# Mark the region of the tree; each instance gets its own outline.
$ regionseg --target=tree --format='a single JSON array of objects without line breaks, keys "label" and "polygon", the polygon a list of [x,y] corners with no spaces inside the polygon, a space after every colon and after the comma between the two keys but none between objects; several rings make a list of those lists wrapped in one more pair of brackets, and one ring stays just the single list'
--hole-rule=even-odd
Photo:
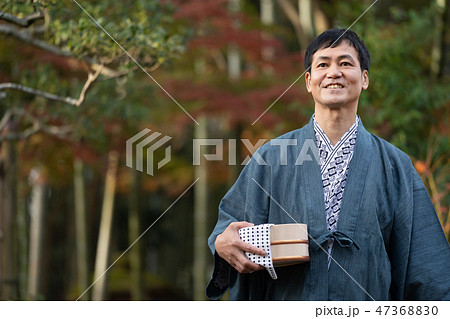
[{"label": "tree", "polygon": [[[111,1],[67,2],[48,0],[29,1],[9,0],[1,2],[0,11],[0,35],[2,42],[1,59],[9,62],[4,70],[0,70],[0,97],[3,101],[0,111],[3,116],[0,121],[2,157],[3,168],[8,167],[11,156],[5,157],[7,147],[14,152],[18,140],[27,140],[40,133],[60,138],[67,146],[94,141],[96,146],[107,141],[108,128],[97,126],[95,132],[91,131],[86,134],[86,128],[96,126],[94,119],[82,115],[96,110],[103,114],[108,107],[105,103],[86,103],[88,90],[96,83],[103,95],[110,94],[104,91],[110,81],[113,87],[123,86],[137,70],[143,71],[148,75],[181,51],[183,47],[184,30],[171,19],[172,6],[155,0],[145,1],[123,1],[119,9],[111,10]],[[13,223],[16,213],[15,195],[7,190],[15,191],[17,175],[4,180],[0,174],[0,185],[8,199],[0,211],[2,216]],[[3,269],[15,269],[16,259],[8,249],[2,249],[2,262],[10,264]],[[1,245],[15,248],[16,234],[11,231]],[[17,299],[25,294],[1,289],[4,293],[3,298]],[[16,273],[1,273],[2,279],[6,277],[17,284]],[[128,113],[131,117],[139,116],[140,111],[131,107]],[[105,113],[111,118],[117,117],[116,110]],[[2,223],[2,227],[10,227],[8,223]],[[90,105],[87,109],[82,104]]]}]

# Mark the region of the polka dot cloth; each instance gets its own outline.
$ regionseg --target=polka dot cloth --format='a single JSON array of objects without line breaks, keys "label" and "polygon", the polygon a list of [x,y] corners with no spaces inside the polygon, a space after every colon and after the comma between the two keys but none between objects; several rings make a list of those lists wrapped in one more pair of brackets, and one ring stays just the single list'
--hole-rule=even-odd
[{"label": "polka dot cloth", "polygon": [[253,254],[245,251],[246,256],[253,262],[260,265],[264,266],[269,273],[272,279],[277,279],[277,275],[273,266],[271,250],[270,243],[270,227],[274,224],[264,224],[256,226],[248,227],[239,229],[239,233],[241,240],[254,246],[262,249],[267,253],[263,256]]}]

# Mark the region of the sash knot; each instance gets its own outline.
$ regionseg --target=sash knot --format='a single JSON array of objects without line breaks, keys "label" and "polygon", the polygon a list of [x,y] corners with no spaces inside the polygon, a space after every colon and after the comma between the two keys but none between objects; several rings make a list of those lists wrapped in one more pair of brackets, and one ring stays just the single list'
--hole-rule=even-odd
[{"label": "sash knot", "polygon": [[359,251],[359,247],[352,238],[344,233],[339,231],[335,231],[331,232],[329,230],[329,232],[315,239],[315,251],[331,238],[335,240],[341,247],[346,248],[350,248],[353,244]]}]

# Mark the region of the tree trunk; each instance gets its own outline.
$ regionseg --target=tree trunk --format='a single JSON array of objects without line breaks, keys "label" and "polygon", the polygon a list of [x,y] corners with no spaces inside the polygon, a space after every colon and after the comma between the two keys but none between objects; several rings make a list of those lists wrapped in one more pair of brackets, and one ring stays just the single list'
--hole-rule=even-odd
[{"label": "tree trunk", "polygon": [[442,17],[442,28],[440,48],[441,53],[440,55],[440,59],[438,77],[441,78],[450,76],[450,17],[450,0],[445,0]]},{"label": "tree trunk", "polygon": [[[88,288],[89,282],[88,253],[88,237],[87,224],[86,201],[85,188],[84,169],[84,165],[81,159],[75,158],[74,161],[74,195],[75,217],[76,239],[77,273],[77,286],[81,294]],[[81,300],[89,300],[89,292],[86,292],[86,294],[82,296]]]},{"label": "tree trunk", "polygon": [[[236,80],[240,78],[241,72],[241,57],[239,49],[235,44],[230,44],[228,48],[227,57],[228,75],[231,80]],[[234,14],[240,10],[240,0],[229,0],[229,11]],[[237,21],[234,21],[234,28],[238,28],[239,26]]]},{"label": "tree trunk", "polygon": [[305,35],[308,39],[310,42],[316,36],[316,32],[314,18],[314,5],[312,0],[298,0],[299,14],[300,22],[304,31]]},{"label": "tree trunk", "polygon": [[29,223],[30,217],[28,206],[29,202],[23,199],[27,197],[26,194],[29,188],[29,186],[26,181],[19,179],[18,182],[18,198],[22,199],[18,201],[17,214],[17,227],[18,255],[18,262],[19,298],[21,300],[26,300],[27,296],[28,286],[29,244],[30,240],[29,231]]},{"label": "tree trunk", "polygon": [[46,184],[41,172],[40,169],[34,168],[30,175],[30,182],[32,186],[30,209],[30,233],[29,254],[28,277],[28,289],[27,294],[29,300],[39,300],[41,292],[42,263],[43,243],[45,224],[45,200]]},{"label": "tree trunk", "polygon": [[[267,26],[272,26],[274,23],[274,0],[260,0],[260,20],[262,25]],[[274,47],[270,46],[264,46],[261,53],[263,60],[269,62],[273,62],[275,57],[275,51]],[[273,69],[271,65],[265,63],[263,66],[263,72],[269,74],[273,73]],[[263,40],[268,40],[274,37],[270,33],[264,31],[260,33]]]},{"label": "tree trunk", "polygon": [[267,26],[268,25],[272,25],[274,22],[274,5],[273,0],[260,0],[260,19],[262,24]]},{"label": "tree trunk", "polygon": [[107,270],[109,258],[110,247],[113,218],[114,199],[116,182],[116,177],[118,161],[118,156],[116,152],[110,151],[108,158],[108,166],[106,174],[101,217],[99,234],[98,239],[95,265],[94,278],[96,282],[93,287],[92,298],[94,300],[104,300],[106,296],[106,284]]},{"label": "tree trunk", "polygon": [[[131,178],[131,185],[128,198],[129,204],[128,226],[129,230],[129,243],[132,244],[141,234],[141,221],[139,200],[140,182],[140,176],[138,170],[130,170]],[[130,286],[131,300],[143,300],[143,269],[142,246],[140,241],[137,241],[129,252],[130,274],[130,280],[131,278]]]},{"label": "tree trunk", "polygon": [[308,37],[306,36],[301,23],[298,12],[295,6],[288,0],[276,0],[284,13],[294,28],[301,51],[305,51],[309,43]]},{"label": "tree trunk", "polygon": [[[15,141],[10,141],[4,140],[1,144],[2,168],[1,176],[2,180],[2,199],[0,217],[0,253],[1,257],[0,272],[0,296],[1,300],[17,300],[19,295],[18,290],[18,273],[17,244],[16,226],[17,204],[17,181],[18,177],[17,154],[17,146]],[[16,124],[12,118],[5,130],[5,134],[12,133],[16,128]]]},{"label": "tree trunk", "polygon": [[[313,9],[313,17],[314,35],[312,39],[311,37],[311,40],[316,36],[320,34],[330,28],[330,22],[329,20],[323,11],[320,6],[320,2],[314,1],[312,11]],[[370,15],[366,18],[370,19]],[[372,2],[367,5],[367,8]]]},{"label": "tree trunk", "polygon": [[228,48],[227,54],[228,66],[228,75],[230,79],[235,80],[239,79],[240,78],[241,70],[241,61],[239,49],[236,45],[232,44],[230,44]]},{"label": "tree trunk", "polygon": [[[231,134],[233,135],[232,140],[234,141],[233,145],[228,144],[230,148],[234,147],[234,150],[229,148],[229,154],[231,151],[234,165],[230,164],[228,168],[229,170],[228,186],[231,187],[236,181],[243,167],[242,167],[241,163],[242,163],[241,139],[243,128],[242,130],[242,125],[238,124],[234,129],[233,127]],[[231,157],[228,161],[231,162]]]},{"label": "tree trunk", "polygon": [[[208,195],[207,172],[207,166],[204,157],[201,157],[200,165],[195,166],[194,178],[199,180],[194,187],[194,251],[193,276],[194,300],[205,300],[205,292],[207,276],[206,270],[207,260],[207,211]],[[199,125],[195,126],[195,139],[207,138],[207,123],[206,118],[203,116],[198,118]]]}]

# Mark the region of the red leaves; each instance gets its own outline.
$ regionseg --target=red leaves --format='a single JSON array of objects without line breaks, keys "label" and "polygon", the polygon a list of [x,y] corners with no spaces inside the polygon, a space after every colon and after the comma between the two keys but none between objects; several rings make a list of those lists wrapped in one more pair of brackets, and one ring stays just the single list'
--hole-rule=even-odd
[{"label": "red leaves", "polygon": [[177,18],[184,18],[189,20],[195,23],[200,23],[205,20],[205,17],[213,17],[216,19],[225,19],[228,15],[227,6],[228,0],[217,0],[213,1],[207,0],[176,0],[172,3],[176,6],[178,10],[174,17]]},{"label": "red leaves", "polygon": [[[195,117],[199,114],[205,113],[206,114],[227,117],[232,125],[242,123],[251,124],[268,108],[277,100],[276,104],[298,103],[308,98],[305,93],[293,88],[286,90],[289,87],[281,83],[268,87],[249,90],[242,93],[237,93],[233,92],[229,89],[223,88],[213,84],[199,83],[194,83],[189,81],[173,80],[165,83],[166,88],[171,92],[175,92],[179,101],[183,106],[188,108],[189,112]],[[272,126],[280,120],[273,112],[268,112],[261,118],[261,122],[266,126]],[[198,103],[202,105],[201,109],[191,109],[188,107],[194,103]]]}]

